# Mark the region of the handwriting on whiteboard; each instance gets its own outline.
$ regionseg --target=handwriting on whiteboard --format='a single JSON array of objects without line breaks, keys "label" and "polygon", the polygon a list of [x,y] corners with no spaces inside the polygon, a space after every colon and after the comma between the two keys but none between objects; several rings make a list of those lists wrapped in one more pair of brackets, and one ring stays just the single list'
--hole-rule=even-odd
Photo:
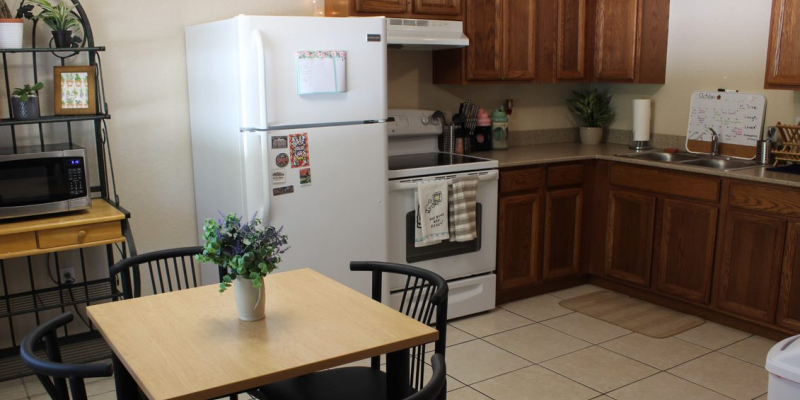
[{"label": "handwriting on whiteboard", "polygon": [[695,92],[692,97],[688,129],[688,140],[711,141],[712,129],[719,135],[720,142],[748,146],[756,146],[761,134],[766,103],[765,96],[757,94],[708,92]]}]

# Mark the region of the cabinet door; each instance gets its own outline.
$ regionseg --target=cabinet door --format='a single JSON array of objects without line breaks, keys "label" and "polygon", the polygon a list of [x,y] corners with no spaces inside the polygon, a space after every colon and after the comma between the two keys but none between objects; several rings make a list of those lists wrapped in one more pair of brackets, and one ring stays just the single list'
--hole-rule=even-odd
[{"label": "cabinet door", "polygon": [[543,274],[546,280],[577,274],[579,270],[583,198],[583,192],[581,188],[574,188],[548,192],[546,195],[545,216],[544,251]]},{"label": "cabinet door", "polygon": [[773,0],[772,16],[767,59],[766,81],[767,85],[779,85],[800,86],[800,0]]},{"label": "cabinet door", "polygon": [[656,198],[653,196],[616,190],[611,190],[609,196],[609,204],[608,227],[606,240],[605,273],[612,277],[643,286],[649,286],[652,257],[655,216]]},{"label": "cabinet door", "polygon": [[557,26],[558,26],[556,49],[556,79],[561,80],[579,80],[585,78],[585,63],[587,16],[587,0],[558,0]]},{"label": "cabinet door", "polygon": [[640,0],[598,0],[597,5],[596,40],[596,79],[601,80],[631,82],[635,80],[636,64],[637,59],[640,22]]},{"label": "cabinet door", "polygon": [[499,211],[500,216],[498,238],[498,284],[500,291],[538,284],[540,280],[540,211],[541,205],[539,193],[528,194],[504,197],[500,198]]},{"label": "cabinet door", "polygon": [[692,301],[703,303],[708,302],[711,289],[718,208],[713,206],[666,199],[663,206],[663,216],[659,237],[655,287],[659,291]]},{"label": "cabinet door", "polygon": [[461,15],[461,0],[414,0],[413,7],[413,12],[417,14],[453,15]]},{"label": "cabinet door", "polygon": [[503,0],[503,78],[507,80],[531,80],[535,78],[536,43],[535,37],[536,33],[536,0]]},{"label": "cabinet door", "polygon": [[466,49],[467,69],[466,80],[498,80],[502,78],[503,71],[502,58],[503,49],[501,28],[502,24],[502,0],[471,0],[466,2],[466,33],[470,40],[470,44]]},{"label": "cabinet door", "polygon": [[789,224],[784,255],[782,276],[778,307],[777,323],[794,331],[800,331],[800,250],[800,223],[794,222]]},{"label": "cabinet door", "polygon": [[775,317],[786,227],[785,221],[779,218],[730,210],[726,216],[718,272],[715,299],[718,308],[745,317],[767,322],[773,322]]},{"label": "cabinet door", "polygon": [[352,0],[355,1],[356,11],[366,13],[404,13],[407,11],[406,0]]}]

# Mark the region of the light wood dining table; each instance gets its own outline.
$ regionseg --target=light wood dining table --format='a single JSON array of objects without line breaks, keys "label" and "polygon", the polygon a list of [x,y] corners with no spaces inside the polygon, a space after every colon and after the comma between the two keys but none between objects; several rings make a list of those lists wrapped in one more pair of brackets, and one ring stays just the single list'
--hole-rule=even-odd
[{"label": "light wood dining table", "polygon": [[209,399],[232,394],[268,384],[387,353],[387,380],[391,397],[407,392],[409,348],[438,339],[438,331],[310,269],[273,273],[265,278],[266,298],[266,319],[254,322],[238,321],[233,289],[219,294],[217,284],[163,294],[88,306],[88,315],[113,350],[118,399],[138,398],[137,385],[148,398],[154,400],[181,399]]}]

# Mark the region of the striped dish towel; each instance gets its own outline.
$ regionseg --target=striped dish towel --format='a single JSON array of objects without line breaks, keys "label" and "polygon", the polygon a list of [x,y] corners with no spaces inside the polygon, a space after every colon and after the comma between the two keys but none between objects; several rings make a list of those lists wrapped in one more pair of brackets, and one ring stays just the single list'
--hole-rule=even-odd
[{"label": "striped dish towel", "polygon": [[476,209],[476,201],[478,181],[478,177],[464,177],[454,179],[449,189],[449,225],[451,241],[460,242],[464,242],[473,240],[477,238]]}]

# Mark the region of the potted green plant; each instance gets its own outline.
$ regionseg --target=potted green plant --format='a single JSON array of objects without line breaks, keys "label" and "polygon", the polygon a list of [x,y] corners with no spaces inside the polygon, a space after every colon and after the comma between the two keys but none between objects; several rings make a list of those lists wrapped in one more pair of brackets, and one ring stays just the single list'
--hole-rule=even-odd
[{"label": "potted green plant", "polygon": [[4,49],[21,48],[23,44],[23,26],[24,18],[28,18],[32,17],[30,10],[34,7],[30,5],[24,5],[24,0],[20,4],[20,6],[15,14],[13,14],[7,4],[6,0],[0,0],[0,48]]},{"label": "potted green plant", "polygon": [[255,216],[246,222],[242,222],[242,218],[233,213],[218,220],[206,219],[203,229],[204,246],[202,254],[197,255],[196,259],[201,262],[211,262],[225,269],[227,273],[223,277],[218,290],[223,292],[234,283],[235,297],[239,319],[245,321],[256,321],[265,318],[265,300],[264,277],[276,269],[281,260],[281,256],[287,249],[287,236],[282,234],[282,229],[263,224],[261,220]]},{"label": "potted green plant", "polygon": [[40,110],[38,98],[35,92],[43,88],[41,81],[32,86],[27,84],[22,88],[16,88],[12,93],[11,99],[13,118],[23,120],[37,119],[40,115]]},{"label": "potted green plant", "polygon": [[594,145],[601,143],[603,132],[603,128],[614,119],[615,113],[611,106],[612,96],[606,91],[602,92],[597,89],[593,89],[580,92],[573,91],[574,97],[568,100],[570,109],[575,116],[583,122],[580,128],[580,135],[581,143]]},{"label": "potted green plant", "polygon": [[28,3],[35,5],[41,8],[41,12],[32,19],[41,20],[52,29],[52,34],[56,47],[61,48],[73,47],[73,43],[80,43],[80,39],[72,35],[73,29],[77,30],[81,27],[81,23],[77,15],[72,12],[76,5],[67,6],[63,0],[56,5],[51,4],[48,0],[28,0]]}]

